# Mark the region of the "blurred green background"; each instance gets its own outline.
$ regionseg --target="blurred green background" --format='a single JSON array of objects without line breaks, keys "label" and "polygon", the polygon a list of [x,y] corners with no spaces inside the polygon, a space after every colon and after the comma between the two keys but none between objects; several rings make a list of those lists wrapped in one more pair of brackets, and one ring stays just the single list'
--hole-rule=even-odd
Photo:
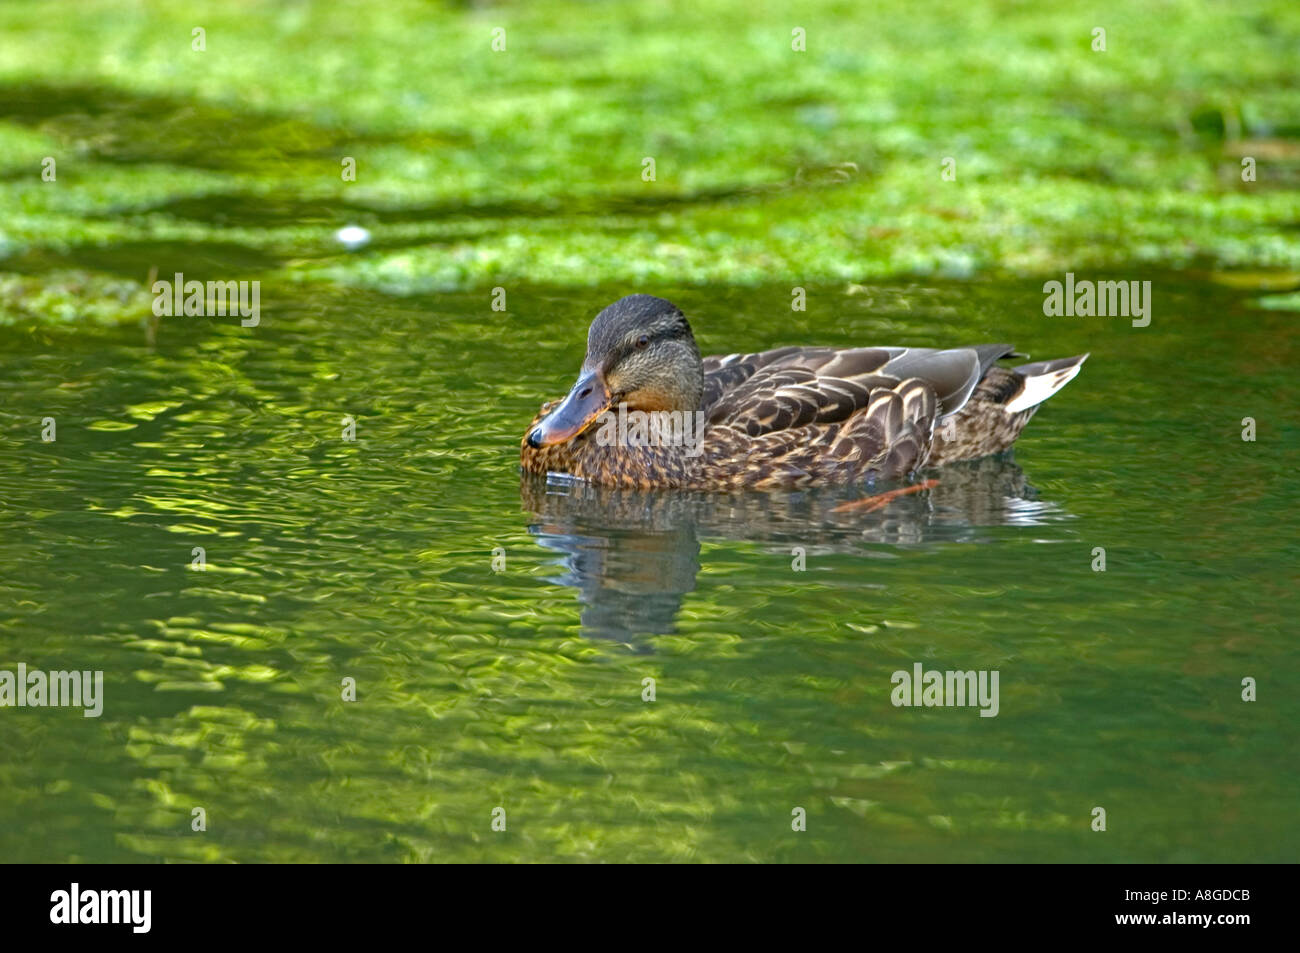
[{"label": "blurred green background", "polygon": [[[47,319],[54,314],[114,316],[151,267],[228,277],[270,272],[404,293],[528,282],[565,286],[626,282],[854,281],[900,275],[967,277],[1125,264],[1300,269],[1300,96],[1296,60],[1300,11],[1293,2],[1030,3],[802,3],[634,2],[443,4],[424,2],[45,2],[0,4],[0,315]],[[331,236],[348,223],[371,229],[373,244],[351,255]],[[40,180],[42,157],[57,158],[57,184]],[[1257,181],[1241,181],[1242,156],[1257,159]],[[356,158],[356,182],[341,181],[341,157]],[[643,158],[656,159],[656,181],[642,181]],[[205,29],[205,52],[191,50],[193,28]],[[805,53],[792,50],[793,29],[806,30]],[[944,157],[955,159],[956,181],[941,178]],[[505,51],[492,51],[494,29],[505,29]],[[1106,51],[1092,50],[1096,27],[1105,31]]]}]

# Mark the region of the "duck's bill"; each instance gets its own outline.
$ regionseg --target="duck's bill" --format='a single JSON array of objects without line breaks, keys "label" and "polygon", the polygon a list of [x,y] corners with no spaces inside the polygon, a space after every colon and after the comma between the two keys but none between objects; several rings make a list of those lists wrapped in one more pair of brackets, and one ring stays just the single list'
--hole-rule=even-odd
[{"label": "duck's bill", "polygon": [[536,448],[554,445],[573,439],[585,430],[610,407],[611,397],[602,375],[597,372],[582,375],[560,405],[538,424],[528,437],[529,444]]}]

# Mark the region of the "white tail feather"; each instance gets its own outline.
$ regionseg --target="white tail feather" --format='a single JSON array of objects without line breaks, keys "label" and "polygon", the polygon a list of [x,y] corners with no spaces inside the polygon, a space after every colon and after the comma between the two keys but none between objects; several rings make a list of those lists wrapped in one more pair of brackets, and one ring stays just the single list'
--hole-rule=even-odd
[{"label": "white tail feather", "polygon": [[1025,377],[1024,384],[1020,392],[1003,406],[1005,411],[1014,414],[1036,406],[1057,392],[1076,376],[1089,355],[1085,354],[1080,357],[1034,365],[1025,365],[1015,369]]}]

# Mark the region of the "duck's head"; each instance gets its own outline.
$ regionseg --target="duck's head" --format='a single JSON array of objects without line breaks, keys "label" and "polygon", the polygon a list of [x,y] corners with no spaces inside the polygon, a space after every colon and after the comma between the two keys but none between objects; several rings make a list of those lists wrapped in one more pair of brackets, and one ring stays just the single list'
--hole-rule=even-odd
[{"label": "duck's head", "polygon": [[583,432],[606,411],[625,403],[628,410],[651,411],[698,411],[703,394],[703,374],[700,354],[688,322],[682,312],[667,300],[642,294],[624,297],[602,310],[590,326],[586,356],[575,385],[561,403],[528,434],[527,441],[535,449],[569,441]]}]

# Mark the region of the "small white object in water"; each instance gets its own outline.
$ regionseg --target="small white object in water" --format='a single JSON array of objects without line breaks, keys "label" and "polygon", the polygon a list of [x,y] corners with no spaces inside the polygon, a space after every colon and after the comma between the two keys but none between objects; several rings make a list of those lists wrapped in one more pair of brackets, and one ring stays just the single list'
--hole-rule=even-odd
[{"label": "small white object in water", "polygon": [[334,237],[349,250],[361,247],[369,243],[372,234],[366,229],[360,226],[350,225],[336,231]]}]

